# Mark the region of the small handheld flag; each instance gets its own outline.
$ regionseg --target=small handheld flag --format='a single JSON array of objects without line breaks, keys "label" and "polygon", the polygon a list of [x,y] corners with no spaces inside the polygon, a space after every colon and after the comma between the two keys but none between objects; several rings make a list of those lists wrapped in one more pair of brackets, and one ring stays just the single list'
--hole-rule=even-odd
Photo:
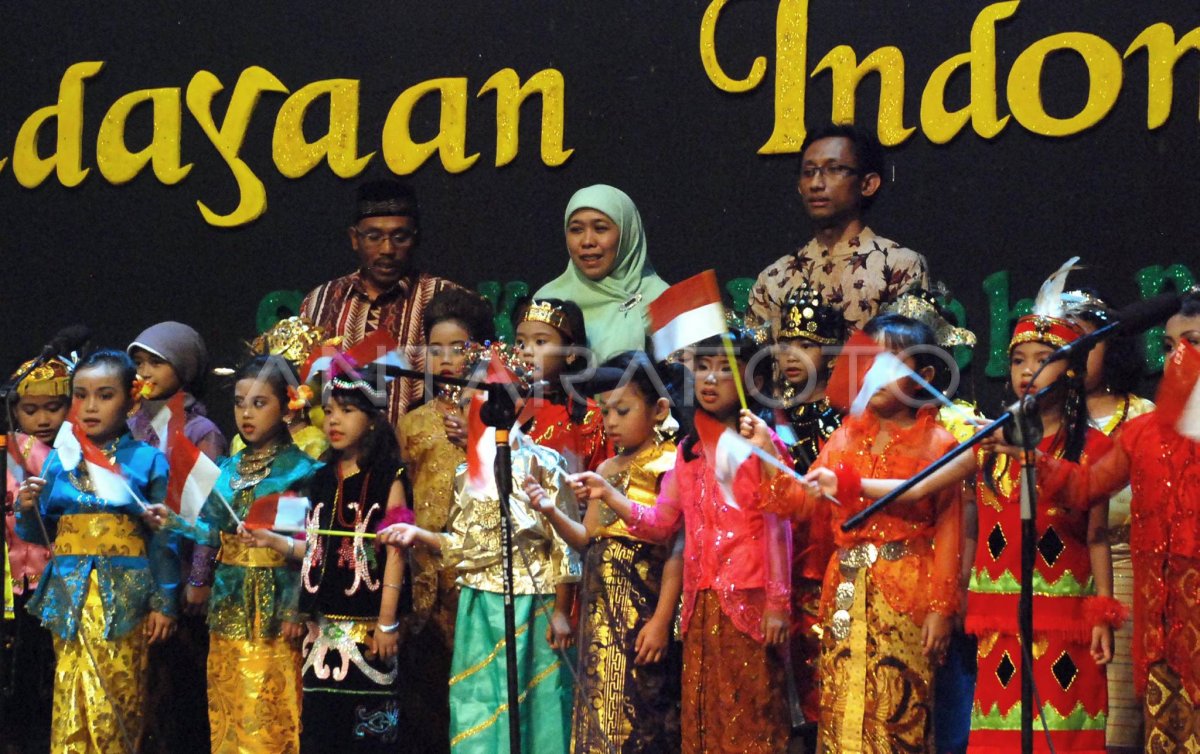
[{"label": "small handheld flag", "polygon": [[283,532],[297,532],[304,531],[306,518],[311,505],[309,498],[286,494],[275,494],[262,497],[254,501],[243,522],[246,529],[267,529]]}]

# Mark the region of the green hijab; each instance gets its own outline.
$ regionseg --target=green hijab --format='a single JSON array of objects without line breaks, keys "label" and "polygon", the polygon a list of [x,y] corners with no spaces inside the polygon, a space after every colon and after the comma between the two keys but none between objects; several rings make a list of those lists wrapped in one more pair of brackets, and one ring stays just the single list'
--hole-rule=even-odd
[{"label": "green hijab", "polygon": [[638,210],[627,194],[612,186],[598,184],[578,190],[570,199],[564,215],[564,234],[572,216],[579,209],[594,209],[607,215],[621,231],[616,262],[611,272],[599,281],[591,281],[570,261],[564,273],[535,292],[535,298],[556,298],[574,301],[581,309],[584,315],[589,346],[601,362],[622,351],[645,349],[647,315],[645,308],[669,286],[658,276],[648,258],[646,238]]}]

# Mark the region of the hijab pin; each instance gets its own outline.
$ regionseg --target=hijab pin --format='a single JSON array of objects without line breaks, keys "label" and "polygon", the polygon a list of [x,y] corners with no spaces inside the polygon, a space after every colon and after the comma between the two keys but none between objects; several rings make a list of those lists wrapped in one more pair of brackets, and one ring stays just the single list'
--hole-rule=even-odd
[{"label": "hijab pin", "polygon": [[631,310],[639,304],[643,297],[642,293],[638,293],[633,296],[621,304],[619,308],[619,312],[627,312]]}]

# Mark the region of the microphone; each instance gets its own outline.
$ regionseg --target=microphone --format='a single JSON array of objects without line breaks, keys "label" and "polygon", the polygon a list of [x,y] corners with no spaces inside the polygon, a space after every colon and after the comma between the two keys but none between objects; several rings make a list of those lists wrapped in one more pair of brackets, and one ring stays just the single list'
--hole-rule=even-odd
[{"label": "microphone", "polygon": [[1163,294],[1128,305],[1115,313],[1114,317],[1116,321],[1104,326],[1053,352],[1047,359],[1046,364],[1066,358],[1080,352],[1086,353],[1101,341],[1113,336],[1137,333],[1161,323],[1178,311],[1181,305],[1181,297],[1175,293]]},{"label": "microphone", "polygon": [[81,350],[90,339],[92,334],[90,328],[82,324],[73,324],[63,328],[44,346],[39,355],[39,360],[44,361],[55,356]]}]

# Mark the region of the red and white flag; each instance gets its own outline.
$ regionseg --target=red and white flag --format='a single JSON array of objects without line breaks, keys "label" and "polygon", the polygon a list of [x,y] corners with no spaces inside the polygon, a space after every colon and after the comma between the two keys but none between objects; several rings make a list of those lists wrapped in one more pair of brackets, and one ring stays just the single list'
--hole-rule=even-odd
[{"label": "red and white flag", "polygon": [[254,501],[243,522],[246,529],[267,529],[283,532],[304,532],[307,515],[311,505],[309,498],[284,493],[264,496]]},{"label": "red and white flag", "polygon": [[307,383],[317,374],[337,369],[350,370],[372,363],[385,367],[391,366],[411,370],[411,365],[406,357],[399,352],[399,344],[387,331],[380,329],[370,333],[363,340],[346,350],[341,351],[331,346],[324,346],[314,350],[299,374],[302,383]]},{"label": "red and white flag", "polygon": [[754,447],[733,429],[723,424],[704,411],[697,411],[694,418],[694,425],[707,461],[714,470],[715,477],[724,500],[731,508],[740,509],[739,499],[744,500],[751,499],[758,489],[761,481],[761,467],[752,456]]},{"label": "red and white flag", "polygon": [[186,424],[183,393],[179,391],[161,409],[155,420],[165,413],[167,417],[163,430],[159,433],[160,447],[167,456],[170,472],[165,504],[189,523],[195,523],[202,507],[212,491],[220,474],[219,467],[188,438],[184,431]]},{"label": "red and white flag", "polygon": [[826,395],[831,405],[842,412],[848,412],[863,391],[866,376],[874,364],[875,357],[886,350],[872,338],[861,331],[855,331],[842,348],[833,368],[826,390]]},{"label": "red and white flag", "polygon": [[725,313],[715,272],[710,269],[671,286],[647,307],[649,315],[652,340],[656,357],[662,359],[690,345],[715,335],[723,335],[727,330]]},{"label": "red and white flag", "polygon": [[486,494],[487,490],[495,489],[496,484],[494,470],[496,455],[496,429],[485,425],[481,417],[483,405],[486,401],[486,394],[481,392],[473,396],[468,409],[467,426],[467,473],[466,486],[472,491],[478,494]]},{"label": "red and white flag", "polygon": [[1156,401],[1156,414],[1162,422],[1184,437],[1200,443],[1200,349],[1182,341],[1167,358]]},{"label": "red and white flag", "polygon": [[62,424],[53,445],[65,470],[76,470],[82,463],[94,487],[96,497],[105,502],[117,505],[126,505],[135,501],[144,505],[136,496],[126,480],[118,465],[110,460],[76,423],[77,415],[73,410],[70,417]]}]

